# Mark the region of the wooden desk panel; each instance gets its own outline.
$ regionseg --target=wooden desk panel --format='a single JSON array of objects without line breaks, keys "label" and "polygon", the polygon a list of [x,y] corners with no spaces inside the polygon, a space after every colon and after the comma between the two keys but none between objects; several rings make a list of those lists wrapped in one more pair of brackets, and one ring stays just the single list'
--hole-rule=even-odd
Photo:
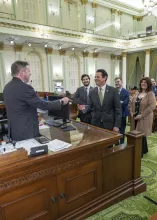
[{"label": "wooden desk panel", "polygon": [[76,131],[64,132],[57,128],[53,128],[41,130],[43,133],[52,138],[58,138],[72,143],[73,147],[57,152],[49,152],[48,154],[28,159],[0,167],[0,220],[10,220],[14,219],[19,220],[29,219],[48,220],[65,220],[84,219],[88,216],[105,208],[129,196],[139,194],[147,189],[140,176],[141,168],[141,146],[143,134],[138,133],[134,134],[128,134],[128,146],[122,145],[108,149],[108,146],[118,141],[122,136],[113,132],[80,123],[73,121],[72,124],[76,127]]}]

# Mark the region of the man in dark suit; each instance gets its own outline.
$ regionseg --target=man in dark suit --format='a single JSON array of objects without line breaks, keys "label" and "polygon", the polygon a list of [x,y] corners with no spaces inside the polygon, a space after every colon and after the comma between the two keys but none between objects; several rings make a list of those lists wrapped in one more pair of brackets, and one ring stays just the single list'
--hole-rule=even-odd
[{"label": "man in dark suit", "polygon": [[95,78],[95,82],[97,86],[96,88],[92,89],[89,93],[88,106],[86,107],[82,105],[78,106],[82,111],[87,112],[92,109],[92,117],[91,124],[105,129],[112,130],[116,132],[119,132],[119,128],[121,125],[121,111],[120,98],[117,89],[113,87],[107,85],[106,83],[108,76],[107,72],[103,69],[98,69],[96,72]]},{"label": "man in dark suit", "polygon": [[157,88],[156,81],[152,78],[151,80],[153,92],[154,92],[155,98],[157,95]]},{"label": "man in dark suit", "polygon": [[69,99],[65,97],[59,101],[50,102],[46,102],[39,98],[33,88],[33,87],[27,84],[29,80],[31,74],[30,72],[30,68],[28,63],[23,61],[17,61],[12,64],[11,69],[12,79],[5,87],[3,92],[4,98],[4,102],[6,107],[9,127],[8,128],[12,140],[18,141],[26,139],[33,138],[39,136],[39,128],[38,121],[37,108],[45,110],[58,110],[61,108],[61,104],[68,104]]},{"label": "man in dark suit", "polygon": [[122,79],[120,77],[116,77],[115,80],[115,86],[118,90],[120,95],[120,99],[122,110],[122,118],[120,130],[120,133],[123,134],[123,138],[120,140],[120,144],[123,144],[124,142],[124,135],[126,127],[126,119],[128,115],[129,117],[129,111],[128,107],[129,103],[129,92],[121,86],[123,86],[123,84]]},{"label": "man in dark suit", "polygon": [[[78,88],[74,95],[74,98],[76,98],[82,101],[86,104],[87,104],[87,100],[89,93],[89,92],[93,87],[90,86],[90,79],[89,75],[85,74],[84,73],[81,77],[81,80],[83,84],[83,86]],[[80,110],[79,109],[79,113],[78,117],[79,117],[81,122],[87,123],[90,124],[91,122],[91,112],[84,113]]]}]

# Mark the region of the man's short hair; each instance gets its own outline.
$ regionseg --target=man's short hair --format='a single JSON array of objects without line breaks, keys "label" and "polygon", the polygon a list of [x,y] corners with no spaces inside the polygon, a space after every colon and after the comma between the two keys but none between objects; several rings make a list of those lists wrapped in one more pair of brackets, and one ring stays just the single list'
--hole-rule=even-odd
[{"label": "man's short hair", "polygon": [[120,77],[116,77],[114,81],[117,81],[115,80],[120,79],[122,82],[122,78]]},{"label": "man's short hair", "polygon": [[29,63],[25,61],[18,61],[14,62],[11,66],[11,74],[13,77],[17,75],[20,71],[21,69],[26,68],[27,65],[28,67]]},{"label": "man's short hair", "polygon": [[108,77],[108,76],[107,72],[103,69],[99,69],[95,72],[101,72],[102,74],[102,78],[106,77],[107,79]]},{"label": "man's short hair", "polygon": [[89,81],[90,79],[90,78],[88,74],[84,74],[81,76],[81,80],[82,82],[83,78],[88,77]]}]

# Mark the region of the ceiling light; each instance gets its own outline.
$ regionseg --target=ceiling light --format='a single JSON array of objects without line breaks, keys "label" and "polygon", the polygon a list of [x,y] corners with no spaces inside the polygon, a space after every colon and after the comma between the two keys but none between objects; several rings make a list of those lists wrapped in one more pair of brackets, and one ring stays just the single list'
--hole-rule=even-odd
[{"label": "ceiling light", "polygon": [[62,49],[61,45],[59,48],[60,49]]},{"label": "ceiling light", "polygon": [[13,39],[12,41],[11,39],[10,44],[13,45],[14,43]]},{"label": "ceiling light", "polygon": [[73,51],[76,49],[73,47],[72,50]]},{"label": "ceiling light", "polygon": [[29,48],[31,45],[30,41],[28,44]]},{"label": "ceiling light", "polygon": [[48,46],[47,42],[45,45],[45,48],[49,47]]}]

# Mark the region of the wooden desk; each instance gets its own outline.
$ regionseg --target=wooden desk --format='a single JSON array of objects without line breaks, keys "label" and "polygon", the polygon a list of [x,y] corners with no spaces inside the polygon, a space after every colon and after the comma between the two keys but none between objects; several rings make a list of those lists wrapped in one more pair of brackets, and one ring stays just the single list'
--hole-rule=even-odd
[{"label": "wooden desk", "polygon": [[128,197],[143,192],[147,188],[140,177],[141,165],[141,152],[142,134],[128,134],[128,146],[121,145],[111,148],[107,147],[115,143],[120,139],[121,135],[108,131],[76,122],[71,123],[75,126],[76,130],[68,132],[63,132],[56,128],[41,130],[47,137],[56,138],[72,143],[72,147],[57,153],[51,152],[47,155],[31,158],[15,163],[0,167],[0,220],[23,220],[27,219],[54,220],[76,220],[83,219],[107,207]]}]

